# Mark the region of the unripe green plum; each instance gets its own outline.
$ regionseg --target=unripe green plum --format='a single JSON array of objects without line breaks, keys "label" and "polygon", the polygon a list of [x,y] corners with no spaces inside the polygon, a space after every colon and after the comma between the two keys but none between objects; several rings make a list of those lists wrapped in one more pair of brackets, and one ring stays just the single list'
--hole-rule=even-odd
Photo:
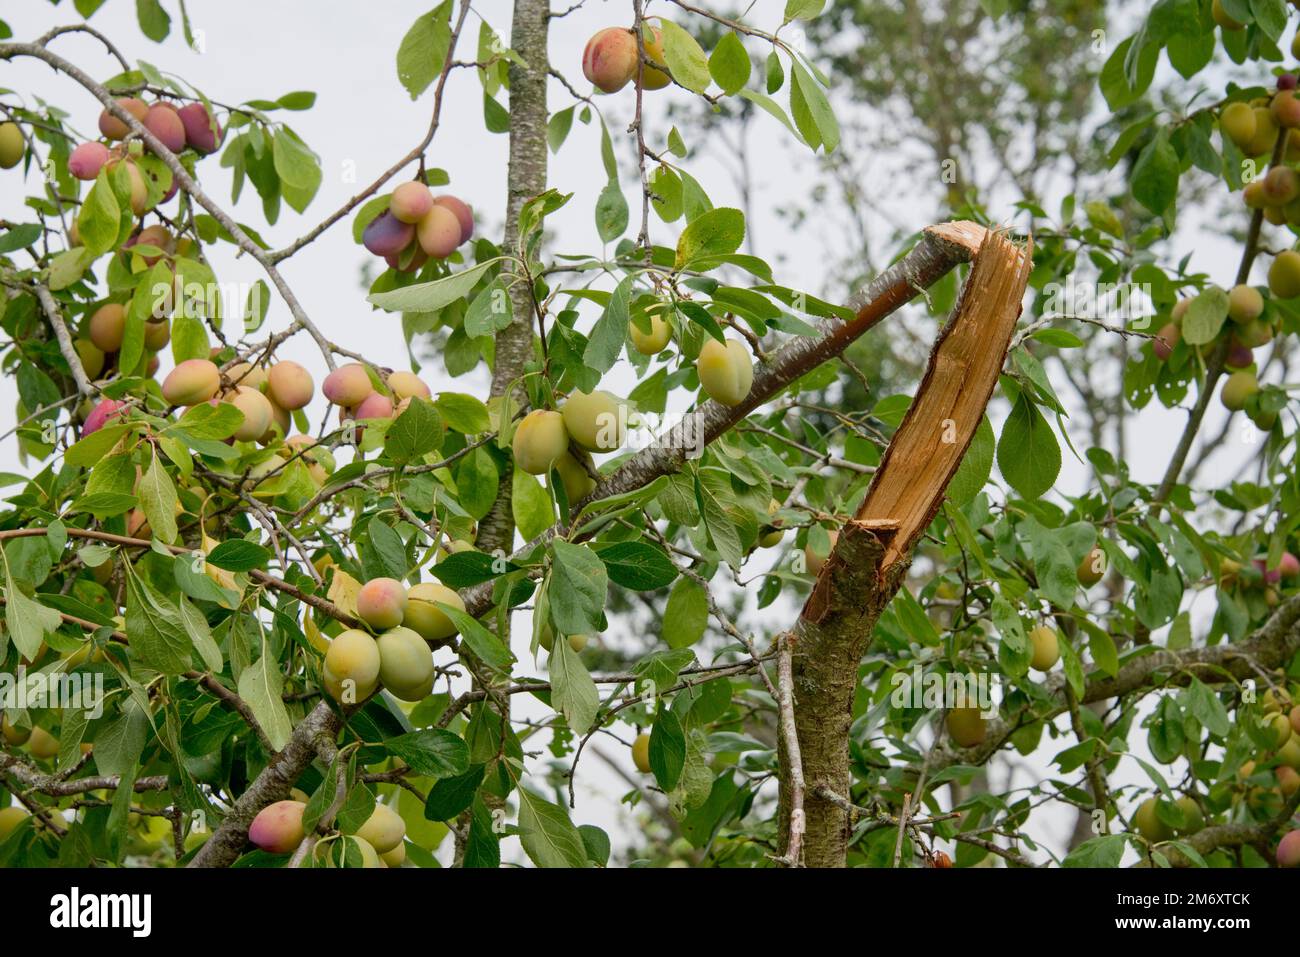
[{"label": "unripe green plum", "polygon": [[834,548],[838,538],[838,531],[833,530],[828,533],[830,540],[829,550],[825,553],[814,550],[811,544],[806,544],[804,549],[805,559],[805,566],[809,574],[815,576],[819,575]]},{"label": "unripe green plum", "polygon": [[18,806],[11,806],[0,809],[0,843],[4,842],[18,827],[21,823],[29,817],[29,812]]},{"label": "unripe green plum", "polygon": [[1237,101],[1226,106],[1220,114],[1220,128],[1223,134],[1240,149],[1245,149],[1252,141],[1256,132],[1256,122],[1253,108],[1247,102]]},{"label": "unripe green plum", "polygon": [[553,464],[568,450],[569,436],[561,413],[542,409],[531,411],[518,425],[513,439],[512,450],[516,466],[529,474],[540,475],[548,473]]},{"label": "unripe green plum", "polygon": [[635,738],[631,748],[634,764],[638,770],[644,773],[650,773],[652,769],[649,758],[650,740],[650,734],[641,733]]},{"label": "unripe green plum", "polygon": [[380,680],[385,689],[395,697],[405,701],[420,701],[431,692],[434,675],[434,666],[431,652],[423,637],[412,629],[404,627],[397,627],[384,632],[377,640],[381,658]]},{"label": "unripe green plum", "polygon": [[650,356],[656,355],[665,349],[672,337],[672,328],[668,321],[654,314],[650,319],[651,329],[649,333],[642,332],[635,323],[630,325],[630,334],[635,349],[643,355]]},{"label": "unripe green plum", "polygon": [[1294,734],[1279,749],[1276,756],[1279,763],[1300,772],[1300,737]]},{"label": "unripe green plum", "polygon": [[697,371],[703,390],[711,399],[725,406],[733,407],[743,402],[752,388],[753,372],[749,352],[740,340],[728,339],[725,345],[710,337],[702,346],[697,363]]},{"label": "unripe green plum", "polygon": [[1224,31],[1241,31],[1246,25],[1241,22],[1234,19],[1227,13],[1222,4],[1222,0],[1213,0],[1212,5],[1212,17],[1215,23],[1221,27]]},{"label": "unripe green plum", "polygon": [[554,468],[560,475],[565,491],[566,497],[570,504],[578,502],[595,490],[597,483],[589,471],[590,458],[586,456],[586,464],[573,456],[567,449],[554,463]]},{"label": "unripe green plum", "polygon": [[162,349],[170,340],[170,321],[165,319],[160,322],[145,322],[143,340],[145,349],[156,352]]},{"label": "unripe green plum", "polygon": [[1085,587],[1091,587],[1101,581],[1107,571],[1107,557],[1105,551],[1099,547],[1094,547],[1083,558],[1076,571],[1076,576],[1079,583]]},{"label": "unripe green plum", "polygon": [[[662,33],[658,28],[651,28],[652,36],[648,37],[643,36],[642,42],[647,58],[660,67],[667,67],[664,55]],[[671,76],[662,69],[658,69],[647,64],[643,66],[641,87],[646,90],[657,90],[668,86],[671,82]]]},{"label": "unripe green plum", "polygon": [[1243,186],[1242,196],[1244,204],[1250,209],[1263,209],[1268,207],[1268,198],[1264,192],[1262,179],[1257,179]]},{"label": "unripe green plum", "polygon": [[15,728],[4,716],[0,714],[0,735],[7,744],[15,748],[20,747],[28,741],[31,735],[29,730]]},{"label": "unripe green plum", "polygon": [[267,371],[267,394],[281,408],[291,411],[303,408],[309,404],[314,394],[314,383],[310,374],[304,367],[293,361],[286,360],[275,363]]},{"label": "unripe green plum", "polygon": [[1192,797],[1184,796],[1176,799],[1175,804],[1183,815],[1183,824],[1174,831],[1179,835],[1188,835],[1196,833],[1203,829],[1205,825],[1204,815],[1200,807]]},{"label": "unripe green plum", "polygon": [[1269,745],[1269,750],[1279,750],[1289,741],[1292,735],[1292,727],[1288,716],[1280,713],[1274,715],[1265,722],[1264,728]]},{"label": "unripe green plum", "polygon": [[358,363],[351,363],[339,367],[328,374],[324,380],[322,390],[327,400],[336,405],[347,408],[353,408],[360,404],[365,398],[374,392],[374,387],[364,366]]},{"label": "unripe green plum", "polygon": [[165,378],[161,388],[163,397],[172,405],[192,406],[206,402],[216,395],[220,387],[220,374],[217,366],[208,359],[188,359],[178,364]]},{"label": "unripe green plum", "polygon": [[1286,299],[1300,296],[1300,253],[1293,250],[1286,250],[1276,256],[1268,271],[1268,286],[1274,296]]},{"label": "unripe green plum", "polygon": [[405,399],[415,397],[430,398],[431,394],[429,387],[417,376],[413,373],[404,371],[396,371],[388,375],[387,384],[393,395],[399,399]]},{"label": "unripe green plum", "polygon": [[1266,205],[1263,209],[1263,217],[1265,221],[1273,225],[1280,226],[1285,225],[1288,219],[1286,210],[1293,204],[1289,203],[1284,206],[1274,205]]},{"label": "unripe green plum", "polygon": [[26,144],[20,128],[13,122],[0,123],[0,168],[9,169],[15,167],[22,161],[26,148]]},{"label": "unripe green plum", "polygon": [[[123,140],[130,132],[130,128],[106,109],[101,112],[98,122],[99,130],[104,137],[111,140]],[[149,112],[149,107],[142,101],[137,98],[131,97],[117,99],[116,104],[139,121],[143,123]]]},{"label": "unripe green plum", "polygon": [[[539,645],[549,653],[553,650],[555,633],[548,622],[543,627],[538,637]],[[568,642],[571,649],[575,652],[581,652],[589,642],[589,636],[582,634],[568,635]]]},{"label": "unripe green plum", "polygon": [[615,93],[635,77],[639,58],[638,46],[632,32],[624,28],[611,27],[600,30],[590,38],[583,52],[582,66],[585,77],[604,93]]},{"label": "unripe green plum", "polygon": [[393,192],[390,201],[389,210],[396,219],[403,223],[414,224],[424,217],[434,205],[432,193],[424,183],[416,181],[409,181],[399,185]]},{"label": "unripe green plum", "polygon": [[88,322],[87,333],[92,343],[104,353],[111,353],[120,350],[124,338],[126,319],[125,307],[119,303],[106,303],[93,313]]},{"label": "unripe green plum", "polygon": [[77,338],[74,342],[74,348],[80,360],[87,377],[92,381],[98,378],[104,368],[106,356],[104,352],[88,339]]},{"label": "unripe green plum", "polygon": [[1227,378],[1221,392],[1221,401],[1224,407],[1232,411],[1239,411],[1244,408],[1249,398],[1259,392],[1258,380],[1253,372],[1243,370],[1234,373]]},{"label": "unripe green plum", "polygon": [[381,657],[375,639],[361,629],[347,629],[331,641],[325,655],[324,665],[334,679],[339,682],[350,680],[354,683],[360,700],[363,691],[368,694],[378,682],[381,664]]},{"label": "unripe green plum", "polygon": [[454,211],[443,205],[434,204],[416,225],[416,238],[422,250],[432,258],[443,259],[450,255],[459,246],[462,233],[461,224]]},{"label": "unripe green plum", "polygon": [[1253,349],[1266,344],[1273,340],[1274,332],[1272,326],[1261,319],[1259,319],[1239,327],[1236,333],[1237,338],[1247,349]]},{"label": "unripe green plum", "polygon": [[1256,131],[1254,137],[1242,151],[1248,156],[1259,156],[1272,151],[1280,132],[1270,110],[1264,106],[1256,106],[1253,110],[1256,122]]},{"label": "unripe green plum", "polygon": [[570,394],[560,410],[564,426],[572,440],[585,450],[595,452],[612,452],[621,447],[624,440],[624,427],[626,419],[626,405],[608,392],[598,390],[589,394],[578,390]]},{"label": "unripe green plum", "polygon": [[449,638],[457,633],[457,628],[447,614],[435,604],[439,602],[462,611],[466,608],[463,601],[455,590],[436,582],[426,582],[410,587],[403,625],[415,631],[423,638],[430,641],[440,641]]},{"label": "unripe green plum", "polygon": [[226,400],[243,414],[244,420],[233,435],[238,441],[255,441],[263,436],[273,424],[273,411],[271,403],[259,390],[240,385]]},{"label": "unripe green plum", "polygon": [[945,721],[949,736],[959,747],[966,748],[974,747],[983,742],[987,729],[987,722],[978,707],[965,707],[948,709]]},{"label": "unripe green plum", "polygon": [[380,854],[380,859],[386,868],[399,868],[404,864],[406,857],[405,843],[401,842],[395,847],[387,852]]},{"label": "unripe green plum", "polygon": [[379,577],[366,582],[358,592],[356,600],[357,614],[371,626],[380,630],[401,626],[408,600],[406,589],[400,581],[386,577]]},{"label": "unripe green plum", "polygon": [[59,739],[42,728],[37,726],[32,728],[30,737],[28,741],[28,749],[32,756],[41,759],[49,759],[57,756],[59,752]]},{"label": "unripe green plum", "polygon": [[288,854],[294,851],[305,837],[303,826],[303,815],[306,805],[299,801],[284,800],[268,805],[257,814],[249,828],[248,834],[249,840],[263,851],[276,854]]},{"label": "unripe green plum", "polygon": [[1276,854],[1278,866],[1284,868],[1293,868],[1300,867],[1300,830],[1293,830],[1284,835],[1279,842]]},{"label": "unripe green plum", "polygon": [[1059,637],[1056,630],[1043,624],[1031,630],[1028,636],[1032,652],[1030,666],[1036,670],[1045,672],[1050,670],[1060,658]]},{"label": "unripe green plum", "polygon": [[1149,842],[1154,844],[1170,840],[1174,836],[1172,828],[1159,818],[1157,813],[1158,799],[1153,797],[1144,801],[1138,808],[1133,817],[1133,824],[1139,834]]},{"label": "unripe green plum", "polygon": [[406,827],[402,817],[390,807],[381,803],[376,803],[374,810],[369,818],[356,832],[355,836],[365,840],[381,855],[401,846],[405,837]]},{"label": "unripe green plum", "polygon": [[1253,287],[1245,284],[1238,284],[1231,289],[1228,296],[1229,305],[1228,314],[1232,321],[1240,325],[1247,323],[1259,318],[1264,310],[1264,300],[1259,291]]},{"label": "unripe green plum", "polygon": [[444,194],[435,197],[433,201],[435,206],[440,206],[449,210],[456,216],[461,231],[458,245],[466,242],[472,237],[474,229],[474,219],[473,212],[470,206],[455,196]]}]

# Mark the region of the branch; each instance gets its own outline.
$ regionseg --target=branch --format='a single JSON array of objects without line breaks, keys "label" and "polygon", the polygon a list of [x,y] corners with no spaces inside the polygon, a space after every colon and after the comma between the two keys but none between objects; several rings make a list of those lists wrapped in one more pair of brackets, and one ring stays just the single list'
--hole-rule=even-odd
[{"label": "branch", "polygon": [[[120,785],[120,777],[115,775],[105,775],[82,778],[69,781],[56,775],[48,774],[14,756],[0,750],[0,771],[11,775],[26,788],[53,797],[65,797],[97,790],[117,789]],[[133,784],[133,791],[138,792],[168,790],[168,780],[166,775],[137,778]]]}]

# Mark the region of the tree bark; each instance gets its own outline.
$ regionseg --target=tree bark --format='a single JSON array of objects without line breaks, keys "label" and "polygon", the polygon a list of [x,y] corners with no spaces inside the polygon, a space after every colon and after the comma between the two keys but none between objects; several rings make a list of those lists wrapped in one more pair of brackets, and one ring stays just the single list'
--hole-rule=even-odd
[{"label": "tree bark", "polygon": [[[848,739],[860,660],[869,646],[876,622],[903,582],[914,545],[934,517],[981,420],[1000,373],[1020,311],[1032,261],[1031,249],[1022,248],[992,230],[984,236],[951,321],[942,329],[913,403],[893,438],[855,519],[845,526],[795,626],[793,674],[796,724],[807,790],[802,862],[815,868],[845,865],[850,817],[841,806],[818,795],[819,788],[845,798],[851,785]],[[790,769],[782,752],[780,816],[782,854],[789,846],[791,795]]]}]

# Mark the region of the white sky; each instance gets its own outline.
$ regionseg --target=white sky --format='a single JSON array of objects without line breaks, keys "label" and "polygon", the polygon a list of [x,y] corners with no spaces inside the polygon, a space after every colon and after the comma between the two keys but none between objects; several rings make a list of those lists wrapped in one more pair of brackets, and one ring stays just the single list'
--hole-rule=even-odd
[{"label": "white sky", "polygon": [[[172,35],[161,47],[142,37],[135,23],[133,3],[111,0],[91,20],[131,59],[138,57],[184,78],[217,100],[234,103],[305,89],[318,92],[316,107],[305,113],[278,112],[321,157],[324,176],[319,194],[302,217],[284,206],[277,226],[265,228],[256,194],[248,185],[235,217],[258,228],[274,247],[281,247],[311,227],[418,142],[428,125],[433,90],[413,103],[398,82],[393,59],[411,20],[435,5],[433,0],[394,0],[365,9],[344,0],[253,2],[249,0],[192,0],[188,5],[205,52],[185,47],[176,20]],[[368,254],[350,240],[351,215],[281,267],[306,310],[328,337],[384,366],[403,367],[406,353],[397,316],[370,310],[359,281]],[[428,162],[451,173],[450,191],[474,205],[478,234],[499,239],[504,207],[507,137],[483,130],[480,83],[472,70],[456,70],[448,83],[441,128],[428,154]],[[755,228],[771,258],[775,236],[788,235],[791,225],[774,211],[781,206],[809,201],[816,165],[776,121],[762,114],[755,124],[752,161],[756,174]],[[550,185],[576,197],[548,223],[557,236],[551,252],[590,251],[598,246],[591,212],[604,177],[598,154],[598,126],[576,124],[562,150],[550,158]],[[39,96],[71,112],[74,128],[93,135],[99,105],[73,82],[34,60],[17,60],[0,66],[0,86]],[[585,91],[579,60],[585,40],[599,28],[628,19],[625,4],[588,1],[584,8],[551,23],[551,63]],[[617,803],[626,786],[597,761],[585,757],[579,773],[577,823],[598,823],[612,832],[617,850],[630,819]],[[1129,439],[1134,478],[1157,481],[1186,415],[1154,405],[1135,420]],[[781,248],[778,282],[825,293],[828,248],[837,236],[817,231],[814,217]],[[602,100],[618,150],[634,233],[640,216],[632,154],[622,133],[633,109],[631,89]],[[1181,243],[1192,253],[1191,267],[1205,269],[1221,284],[1231,285],[1236,252],[1228,239],[1211,227]],[[77,18],[70,4],[6,4],[2,15],[20,41]],[[101,80],[117,72],[115,63],[92,37],[70,34],[53,47]],[[718,205],[740,205],[725,166],[706,152],[686,162]],[[220,245],[207,250],[221,282],[253,282],[261,276],[256,264]],[[920,210],[904,191],[886,183],[881,186],[893,219],[922,227],[931,207],[928,197]],[[485,370],[452,381],[436,360],[421,373],[434,390],[486,393]],[[0,172],[0,217],[23,221],[19,169]],[[213,157],[199,165],[205,190],[229,210],[229,175]],[[322,361],[309,336],[300,334],[279,352],[319,371]],[[768,29],[778,25],[784,0],[757,0],[749,20]],[[499,34],[509,37],[509,4],[504,0],[479,0]],[[648,97],[648,129],[660,138],[666,128],[652,114],[660,98],[686,94],[666,90]],[[1056,841],[1070,832],[1072,813],[1040,819]],[[1077,488],[1088,474],[1067,453],[1062,487]],[[0,470],[21,470],[12,436],[0,443]],[[284,303],[274,300],[263,334],[290,321]],[[630,389],[634,379],[623,364],[604,383],[615,391]],[[472,57],[479,27],[473,14],[459,58]],[[569,105],[573,100],[558,82],[551,81],[551,110]],[[670,245],[676,231],[652,219],[652,238]],[[0,382],[0,407],[12,408],[17,395],[11,381]],[[525,695],[515,697],[519,706],[541,718],[547,711]],[[527,628],[517,628],[516,655],[527,660]],[[597,742],[632,771],[626,753],[597,738]],[[1216,402],[1204,432],[1214,435],[1222,419]],[[1115,780],[1145,781],[1140,771],[1130,777],[1123,764]],[[1199,477],[1206,484],[1221,479],[1210,466]],[[648,12],[668,12],[666,4],[651,1]],[[1145,734],[1137,734],[1133,746],[1143,754]],[[1077,448],[1086,448],[1086,435],[1073,435]],[[319,393],[310,418],[320,421]],[[1059,197],[1050,197],[1045,208],[1057,209]]]}]

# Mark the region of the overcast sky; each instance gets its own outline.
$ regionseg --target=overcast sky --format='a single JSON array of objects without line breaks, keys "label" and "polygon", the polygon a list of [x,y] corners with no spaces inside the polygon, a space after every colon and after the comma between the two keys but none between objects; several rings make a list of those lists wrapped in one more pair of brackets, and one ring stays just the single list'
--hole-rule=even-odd
[{"label": "overcast sky", "polygon": [[[393,59],[411,20],[434,5],[433,0],[397,0],[365,7],[343,0],[267,3],[248,0],[193,0],[188,4],[203,52],[191,51],[182,41],[178,22],[165,44],[155,44],[140,35],[129,0],[109,0],[92,20],[131,59],[140,58],[197,86],[212,98],[233,103],[306,89],[319,94],[313,111],[279,114],[320,155],[324,176],[319,194],[303,216],[284,207],[278,224],[266,228],[254,190],[246,188],[235,218],[255,226],[277,248],[306,231],[418,142],[429,123],[432,90],[413,103],[398,81]],[[369,254],[351,241],[349,216],[281,268],[308,313],[328,337],[382,365],[403,367],[406,353],[397,316],[374,311],[365,303],[360,271]],[[752,162],[757,174],[755,225],[770,258],[776,251],[772,237],[782,236],[778,282],[826,293],[827,244],[837,241],[811,220],[795,235],[775,209],[807,201],[816,178],[816,164],[776,121],[761,113],[753,134]],[[452,192],[474,205],[480,234],[499,240],[504,207],[507,137],[483,129],[480,84],[473,70],[456,70],[449,81],[440,131],[428,153],[429,164],[449,171]],[[588,252],[598,248],[591,210],[604,177],[598,154],[598,127],[576,124],[565,146],[550,159],[550,186],[576,197],[549,222],[556,235],[551,252]],[[0,87],[32,93],[71,112],[73,128],[94,135],[99,106],[82,88],[32,59],[0,65]],[[589,0],[583,8],[551,24],[551,64],[585,91],[579,59],[586,39],[599,28],[626,21],[628,4]],[[1138,480],[1157,481],[1186,416],[1153,404],[1130,433],[1131,467]],[[597,763],[585,758],[579,776],[577,821],[601,824],[618,834],[627,821],[616,801],[626,786]],[[77,18],[71,5],[5,3],[2,15],[21,40]],[[600,99],[618,143],[625,193],[633,207],[632,235],[638,220],[635,172],[624,132],[632,110],[632,91]],[[1186,238],[1193,264],[1228,286],[1235,264],[1233,248],[1216,228]],[[688,167],[719,205],[739,205],[727,168],[688,135]],[[54,48],[101,80],[118,72],[115,63],[92,37],[73,35],[58,39]],[[207,249],[221,282],[255,282],[261,271],[247,257],[236,259],[223,244]],[[421,372],[433,389],[486,393],[485,370],[452,381],[436,360]],[[0,171],[0,216],[22,222],[20,170]],[[199,164],[200,179],[210,195],[229,208],[230,178],[213,157]],[[923,227],[929,204],[920,211],[903,191],[884,187],[894,219]],[[278,353],[320,371],[322,362],[310,337],[301,333]],[[757,0],[749,20],[770,30],[779,24],[783,0]],[[479,1],[475,11],[490,11],[491,25],[503,36],[510,34],[507,0]],[[685,96],[680,90],[648,95],[648,129],[661,138],[665,128],[652,114],[661,98]],[[1064,487],[1078,489],[1088,474],[1065,451]],[[12,436],[0,445],[0,470],[21,470]],[[274,300],[264,333],[289,323],[288,309]],[[628,368],[619,366],[605,384],[624,393],[634,383]],[[574,102],[562,85],[551,81],[551,110]],[[652,238],[671,245],[676,229],[652,220]],[[460,58],[472,56],[479,26],[473,14]],[[0,382],[0,407],[11,409],[16,396],[11,381]],[[515,652],[527,660],[527,630],[518,629]],[[1073,815],[1058,817],[1053,839],[1067,834]],[[543,717],[547,710],[518,695],[520,707]],[[606,739],[603,745],[630,771],[630,760]],[[1213,435],[1221,418],[1216,402],[1205,432]],[[1211,467],[1199,477],[1206,484],[1220,479]],[[667,12],[665,3],[650,2],[649,12]],[[1075,447],[1086,448],[1086,435],[1075,434]],[[1252,432],[1237,436],[1248,450]],[[1044,207],[1057,209],[1060,197],[1052,197]],[[993,214],[1014,217],[1011,207]],[[314,423],[324,407],[311,409]]]}]

